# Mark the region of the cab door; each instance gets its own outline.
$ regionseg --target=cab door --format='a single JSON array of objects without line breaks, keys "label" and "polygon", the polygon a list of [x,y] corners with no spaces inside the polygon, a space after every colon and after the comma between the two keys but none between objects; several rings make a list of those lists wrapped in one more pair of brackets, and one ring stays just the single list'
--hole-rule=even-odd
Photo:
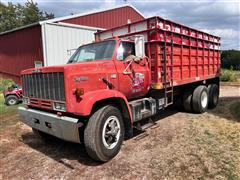
[{"label": "cab door", "polygon": [[119,91],[123,93],[127,98],[127,99],[131,99],[146,95],[149,89],[150,79],[150,73],[149,69],[148,64],[145,58],[142,59],[138,61],[131,60],[131,59],[127,61],[126,58],[127,60],[126,54],[128,49],[131,48],[132,52],[131,57],[135,57],[135,45],[133,42],[125,41],[121,41],[123,42],[119,42],[119,45],[117,51],[115,60],[116,68],[118,76],[118,87]]}]

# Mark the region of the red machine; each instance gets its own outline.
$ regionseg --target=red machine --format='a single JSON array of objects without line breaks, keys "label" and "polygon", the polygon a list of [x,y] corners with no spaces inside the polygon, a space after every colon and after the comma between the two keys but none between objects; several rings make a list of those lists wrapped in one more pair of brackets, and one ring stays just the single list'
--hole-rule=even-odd
[{"label": "red machine", "polygon": [[6,105],[11,106],[11,105],[15,105],[21,102],[22,102],[22,88],[16,85],[12,85],[12,86],[8,88],[8,90],[3,92],[4,97]]},{"label": "red machine", "polygon": [[88,153],[94,160],[107,161],[114,157],[119,151],[124,137],[131,137],[134,126],[145,130],[152,122],[142,125],[141,120],[146,119],[164,110],[167,106],[172,105],[175,100],[183,106],[186,111],[198,113],[203,113],[208,108],[213,108],[218,104],[219,90],[220,56],[220,38],[158,17],[154,17],[145,20],[97,33],[95,39],[99,41],[79,47],[66,65],[29,69],[22,72],[22,79],[24,94],[23,102],[28,106],[18,108],[23,122],[32,127],[35,132],[44,137],[48,134],[70,141],[79,143],[83,141]]}]

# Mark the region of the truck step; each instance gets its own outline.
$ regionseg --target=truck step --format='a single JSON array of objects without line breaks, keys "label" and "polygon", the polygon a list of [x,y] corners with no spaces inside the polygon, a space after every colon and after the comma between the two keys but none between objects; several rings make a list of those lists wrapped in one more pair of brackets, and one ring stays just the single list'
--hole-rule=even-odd
[{"label": "truck step", "polygon": [[167,71],[166,73],[162,71],[161,74],[162,76],[166,75],[167,76],[168,75]]},{"label": "truck step", "polygon": [[146,129],[151,127],[157,123],[148,123],[146,124],[145,124],[142,126],[141,127],[143,131]]},{"label": "truck step", "polygon": [[161,60],[161,63],[165,63],[164,62],[168,63],[169,61],[168,60],[164,61],[166,60]]},{"label": "truck step", "polygon": [[163,84],[171,84],[171,81],[165,81],[167,82],[163,82]]},{"label": "truck step", "polygon": [[133,139],[136,140],[140,140],[145,138],[149,135],[145,132],[143,134],[137,135],[137,137]]},{"label": "truck step", "polygon": [[152,113],[150,110],[146,109],[143,109],[141,110],[142,118],[145,118],[151,116],[151,112]]},{"label": "truck step", "polygon": [[167,102],[166,106],[172,105],[174,103],[172,102],[168,103]]},{"label": "truck step", "polygon": [[148,128],[154,126],[156,124],[150,117],[148,121],[148,122],[142,125],[139,123],[138,122],[136,128],[141,131],[143,131]]}]

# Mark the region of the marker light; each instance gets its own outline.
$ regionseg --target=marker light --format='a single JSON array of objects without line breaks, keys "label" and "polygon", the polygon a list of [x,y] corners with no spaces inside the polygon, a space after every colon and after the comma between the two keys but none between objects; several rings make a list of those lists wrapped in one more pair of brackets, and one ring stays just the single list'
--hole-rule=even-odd
[{"label": "marker light", "polygon": [[80,98],[80,95],[81,97],[84,93],[84,89],[82,88],[76,88],[75,93],[76,97],[79,98]]},{"label": "marker light", "polygon": [[54,110],[66,112],[66,107],[65,103],[59,102],[54,102],[54,107],[53,105],[54,109]]}]

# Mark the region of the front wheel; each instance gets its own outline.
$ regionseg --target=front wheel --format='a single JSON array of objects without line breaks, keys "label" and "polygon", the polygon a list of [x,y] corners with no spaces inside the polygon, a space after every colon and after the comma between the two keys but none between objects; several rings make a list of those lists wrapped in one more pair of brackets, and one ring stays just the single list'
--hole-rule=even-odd
[{"label": "front wheel", "polygon": [[106,162],[108,161],[118,154],[122,144],[124,136],[124,126],[121,113],[120,112],[117,108],[113,106],[108,105],[99,109],[91,116],[84,132],[84,141],[87,153],[92,158],[99,161]]}]

